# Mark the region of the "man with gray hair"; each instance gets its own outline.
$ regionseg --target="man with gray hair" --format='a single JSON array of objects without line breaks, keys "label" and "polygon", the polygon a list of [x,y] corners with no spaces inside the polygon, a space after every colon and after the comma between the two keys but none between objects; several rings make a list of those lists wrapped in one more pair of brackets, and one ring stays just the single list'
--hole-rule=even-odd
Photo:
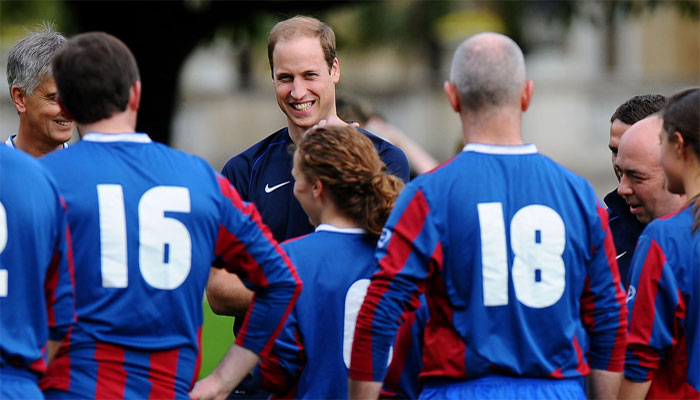
[{"label": "man with gray hair", "polygon": [[419,295],[425,291],[431,316],[425,328],[421,398],[586,398],[581,383],[590,373],[592,398],[613,398],[617,395],[624,365],[627,310],[615,259],[615,253],[606,213],[589,183],[537,152],[535,144],[523,144],[520,121],[532,98],[533,83],[526,79],[524,57],[518,45],[506,35],[483,32],[464,41],[455,52],[450,79],[444,86],[448,101],[460,117],[466,146],[459,155],[435,170],[410,181],[399,197],[377,245],[376,256],[379,263],[357,318],[350,367],[350,398],[377,398],[386,367],[390,347],[403,310],[417,307]]},{"label": "man with gray hair", "polygon": [[7,67],[7,77],[12,101],[19,115],[19,128],[16,134],[9,136],[5,143],[7,146],[20,149],[35,157],[39,157],[59,148],[66,147],[66,143],[72,136],[74,125],[70,117],[64,113],[58,103],[56,85],[51,72],[51,61],[55,53],[68,41],[64,36],[54,30],[52,24],[44,23],[41,29],[27,34],[12,47],[8,56]]}]

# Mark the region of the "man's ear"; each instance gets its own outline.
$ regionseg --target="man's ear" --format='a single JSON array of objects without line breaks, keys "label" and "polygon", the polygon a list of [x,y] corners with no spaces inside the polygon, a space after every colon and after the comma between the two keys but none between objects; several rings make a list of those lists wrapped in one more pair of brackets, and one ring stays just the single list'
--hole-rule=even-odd
[{"label": "man's ear", "polygon": [[141,90],[141,82],[137,80],[131,86],[129,90],[129,95],[128,108],[134,110],[138,110],[140,106]]},{"label": "man's ear", "polygon": [[16,85],[11,86],[11,93],[12,101],[16,109],[20,114],[27,111],[26,103],[26,98],[25,93]]},{"label": "man's ear", "polygon": [[456,88],[454,84],[449,81],[444,81],[444,90],[447,97],[448,101],[455,112],[459,113],[461,110],[461,105],[459,95]]},{"label": "man's ear", "polygon": [[339,63],[337,58],[336,57],[333,61],[330,72],[334,84],[338,83],[340,79],[340,70]]},{"label": "man's ear", "polygon": [[527,80],[523,88],[521,95],[521,109],[524,113],[528,108],[530,104],[532,97],[534,88],[534,84],[532,80]]}]

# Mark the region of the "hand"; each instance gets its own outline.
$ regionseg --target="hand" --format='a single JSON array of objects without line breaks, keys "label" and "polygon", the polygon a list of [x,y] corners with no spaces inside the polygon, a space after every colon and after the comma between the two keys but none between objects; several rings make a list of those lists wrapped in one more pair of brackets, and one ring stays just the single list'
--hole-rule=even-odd
[{"label": "hand", "polygon": [[348,123],[342,120],[336,115],[332,115],[327,119],[322,119],[315,125],[308,130],[311,130],[328,125],[337,125],[344,126],[348,125],[358,129],[360,126],[358,122],[354,122]]},{"label": "hand", "polygon": [[203,379],[198,381],[188,395],[193,399],[204,400],[225,400],[230,392],[226,390],[222,382],[218,380],[215,374],[211,374]]}]

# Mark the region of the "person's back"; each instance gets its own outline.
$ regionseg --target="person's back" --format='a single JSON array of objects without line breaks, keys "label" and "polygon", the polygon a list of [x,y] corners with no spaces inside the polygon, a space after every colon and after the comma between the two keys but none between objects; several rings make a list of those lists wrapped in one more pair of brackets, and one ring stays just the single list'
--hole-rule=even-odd
[{"label": "person's back", "polygon": [[[431,279],[439,280],[444,287],[440,289],[431,288],[426,295],[436,303],[426,329],[423,378],[472,379],[494,374],[534,377],[570,378],[585,375],[590,371],[584,356],[590,339],[577,311],[583,310],[583,320],[602,332],[609,329],[607,340],[614,341],[625,334],[619,325],[621,303],[603,303],[592,297],[589,286],[601,291],[618,292],[618,302],[623,298],[616,272],[607,261],[606,253],[612,250],[603,222],[604,209],[597,207],[595,193],[586,182],[538,153],[534,145],[514,146],[494,146],[469,144],[460,155],[425,177],[419,177],[405,190],[396,206],[397,218],[391,218],[387,225],[403,237],[414,238],[412,250],[404,256],[415,253],[433,258],[440,273],[430,271]],[[450,364],[441,349],[444,345],[463,355],[464,368],[445,368]],[[418,208],[429,217],[424,225],[401,218],[403,210]],[[619,354],[594,354],[589,363],[606,366],[612,360],[619,361]],[[401,273],[424,278],[428,270],[410,270]],[[471,243],[474,247],[460,244]]]},{"label": "person's back", "polygon": [[[74,249],[77,324],[41,383],[48,398],[189,398],[188,393],[199,373],[199,342],[203,317],[201,303],[211,266],[237,273],[256,293],[247,321],[230,353],[242,376],[256,363],[257,354],[268,350],[301,288],[294,268],[263,225],[253,205],[243,202],[225,178],[215,172],[204,160],[153,142],[145,133],[134,133],[141,89],[136,62],[128,48],[116,38],[104,33],[88,33],[75,36],[54,59],[54,73],[63,104],[75,118],[83,139],[65,151],[56,152],[40,159],[56,180],[67,205],[69,226],[76,245]],[[241,375],[227,383],[235,384]],[[206,391],[206,383],[197,386]]]},{"label": "person's back", "polygon": [[410,182],[399,197],[376,248],[379,271],[374,275],[357,320],[350,373],[350,397],[376,396],[388,349],[401,310],[414,308],[419,294],[425,290],[431,316],[425,328],[421,398],[584,398],[580,377],[593,374],[592,397],[607,397],[616,395],[624,362],[626,309],[615,258],[615,251],[606,215],[589,183],[538,153],[535,145],[522,143],[522,113],[529,107],[534,83],[526,79],[524,57],[516,43],[504,35],[483,32],[464,41],[455,52],[449,81],[445,82],[445,91],[452,109],[460,114],[466,146],[461,153],[433,171]]},{"label": "person's back", "polygon": [[[283,243],[282,247],[296,266],[301,280],[306,284],[286,325],[287,330],[280,335],[279,341],[294,335],[295,326],[303,340],[305,363],[294,389],[293,398],[343,398],[347,396],[347,372],[356,315],[369,283],[369,279],[376,268],[374,261],[374,240],[359,228],[338,228],[328,225],[321,225],[314,233]],[[267,366],[267,360],[262,363],[263,369]],[[263,382],[261,387],[266,388],[267,383]]]},{"label": "person's back", "polygon": [[0,397],[9,399],[41,396],[37,383],[37,377],[44,373],[46,368],[47,340],[59,342],[65,336],[74,320],[74,312],[72,274],[72,259],[68,256],[70,246],[67,242],[65,214],[55,185],[38,163],[22,152],[17,152],[5,146],[0,146],[0,267],[0,362]]}]

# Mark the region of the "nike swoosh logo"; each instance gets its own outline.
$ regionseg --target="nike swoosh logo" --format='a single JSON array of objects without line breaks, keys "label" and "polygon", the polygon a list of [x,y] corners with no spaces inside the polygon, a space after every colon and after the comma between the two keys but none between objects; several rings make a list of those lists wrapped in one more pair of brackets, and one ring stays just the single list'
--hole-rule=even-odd
[{"label": "nike swoosh logo", "polygon": [[623,252],[616,256],[616,259],[618,259],[625,255],[628,252],[626,251]]},{"label": "nike swoosh logo", "polygon": [[290,181],[286,181],[284,182],[271,187],[267,183],[264,189],[266,193],[270,193],[283,186],[290,183]]}]

